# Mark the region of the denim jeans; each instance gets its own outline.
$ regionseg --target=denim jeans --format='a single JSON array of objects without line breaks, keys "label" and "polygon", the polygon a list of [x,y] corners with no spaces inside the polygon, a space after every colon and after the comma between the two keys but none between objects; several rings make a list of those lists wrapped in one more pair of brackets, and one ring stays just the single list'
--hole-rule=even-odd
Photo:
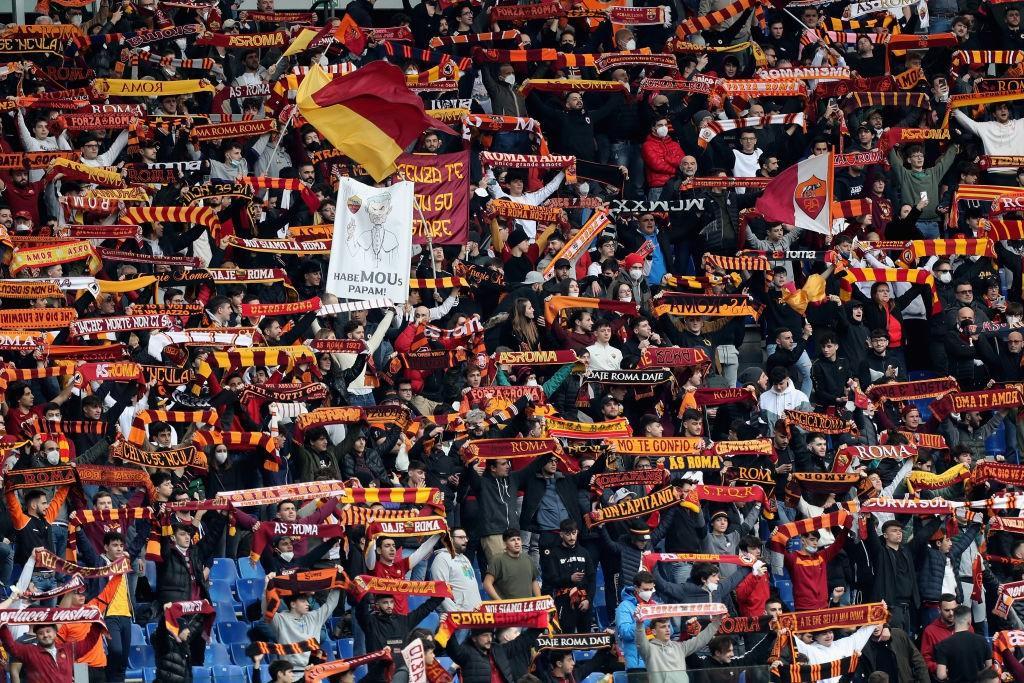
[{"label": "denim jeans", "polygon": [[107,683],[120,683],[125,680],[125,672],[127,665],[127,657],[130,650],[131,638],[131,618],[126,616],[108,616],[104,619],[110,635],[108,642],[106,677]]},{"label": "denim jeans", "polygon": [[494,134],[491,150],[495,152],[522,153],[528,153],[530,149],[531,141],[530,133],[526,131],[510,131],[508,132],[498,132]]},{"label": "denim jeans", "polygon": [[372,392],[365,394],[354,394],[348,391],[347,398],[351,406],[369,407],[376,406],[375,399]]},{"label": "denim jeans", "polygon": [[644,168],[640,148],[636,143],[625,141],[611,142],[611,162],[617,166],[623,166],[628,169],[629,177],[626,186],[625,198],[634,199],[639,199],[643,197],[644,176]]},{"label": "denim jeans", "polygon": [[[31,582],[37,592],[44,592],[57,587],[59,583],[56,578],[56,574],[52,571],[43,573],[33,572]],[[56,605],[56,600],[52,599],[47,601],[40,601],[40,606],[45,606],[52,607]]]},{"label": "denim jeans", "polygon": [[934,239],[939,237],[939,225],[938,221],[922,221],[920,220],[916,223],[917,227],[926,239]]},{"label": "denim jeans", "polygon": [[53,542],[54,542],[54,552],[58,557],[62,557],[64,554],[67,546],[68,536],[68,528],[66,524],[56,523],[51,526]]},{"label": "denim jeans", "polygon": [[931,34],[946,33],[950,31],[952,23],[952,18],[942,18],[930,17],[929,22],[929,33]]}]

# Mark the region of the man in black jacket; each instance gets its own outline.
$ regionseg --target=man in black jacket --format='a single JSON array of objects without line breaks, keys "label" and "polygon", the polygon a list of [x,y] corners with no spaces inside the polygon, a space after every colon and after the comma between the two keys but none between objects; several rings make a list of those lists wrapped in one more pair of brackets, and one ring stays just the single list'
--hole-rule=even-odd
[{"label": "man in black jacket", "polygon": [[522,485],[537,474],[545,462],[543,458],[538,458],[522,469],[514,472],[511,471],[511,461],[507,459],[490,459],[466,470],[465,477],[470,490],[477,496],[477,536],[489,562],[504,551],[504,543],[501,535],[506,529],[518,527],[515,517],[518,500],[518,492]]},{"label": "man in black jacket", "polygon": [[574,520],[566,519],[561,522],[559,531],[560,543],[544,549],[541,556],[541,567],[544,580],[543,593],[553,595],[562,632],[577,633],[589,631],[593,621],[591,608],[596,592],[596,570],[594,558],[578,543],[579,527]]},{"label": "man in black jacket", "polygon": [[591,469],[572,475],[566,475],[558,471],[558,459],[553,455],[538,457],[542,464],[536,475],[521,481],[524,494],[520,519],[520,527],[539,536],[538,542],[531,539],[530,546],[531,555],[536,559],[537,555],[534,549],[539,548],[541,552],[558,544],[560,539],[560,523],[566,519],[572,520],[578,529],[583,522],[578,493],[582,482],[589,482]]},{"label": "man in black jacket", "polygon": [[[395,613],[395,596],[384,594],[378,595],[375,604],[376,609],[372,611],[369,598],[370,593],[365,593],[356,605],[356,617],[365,634],[366,652],[373,652],[389,645],[393,652],[399,651],[404,644],[410,631],[414,628],[430,613],[440,606],[443,601],[441,597],[430,598],[405,615]],[[390,663],[384,659],[369,665],[366,680],[386,680],[385,672]]]},{"label": "man in black jacket", "polygon": [[204,599],[209,599],[208,584],[204,575],[204,569],[218,551],[220,538],[226,527],[226,518],[218,512],[199,513],[208,515],[205,535],[193,546],[191,531],[187,525],[180,523],[173,524],[173,537],[163,543],[162,554],[163,561],[158,564],[157,583],[157,595],[159,604]]},{"label": "man in black jacket", "polygon": [[813,389],[811,396],[811,400],[817,410],[823,411],[830,407],[834,408],[846,403],[847,397],[847,391],[853,374],[846,359],[837,357],[839,346],[836,337],[832,334],[825,334],[819,340],[821,355],[812,365],[811,374]]},{"label": "man in black jacket", "polygon": [[500,631],[496,643],[491,631],[480,631],[474,633],[461,644],[454,636],[447,642],[446,649],[450,658],[461,667],[461,678],[463,683],[493,683],[492,671],[497,671],[503,683],[514,683],[528,672],[531,659],[531,648],[544,630],[540,629],[527,629],[507,642],[502,642],[500,635],[509,631]]}]

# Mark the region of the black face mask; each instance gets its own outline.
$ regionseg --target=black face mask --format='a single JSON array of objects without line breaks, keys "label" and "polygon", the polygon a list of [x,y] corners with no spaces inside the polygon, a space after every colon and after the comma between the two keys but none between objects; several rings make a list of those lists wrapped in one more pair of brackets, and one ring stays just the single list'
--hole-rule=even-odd
[{"label": "black face mask", "polygon": [[306,145],[306,149],[310,151],[319,151],[321,147],[321,142],[312,142]]}]

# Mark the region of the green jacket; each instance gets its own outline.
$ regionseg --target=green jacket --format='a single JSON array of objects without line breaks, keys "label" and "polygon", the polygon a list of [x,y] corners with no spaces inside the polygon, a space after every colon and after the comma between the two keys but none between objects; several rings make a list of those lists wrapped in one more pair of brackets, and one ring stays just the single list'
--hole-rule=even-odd
[{"label": "green jacket", "polygon": [[959,145],[950,145],[946,151],[937,161],[934,166],[918,171],[913,171],[905,167],[902,159],[894,149],[889,152],[889,160],[900,191],[902,204],[916,205],[920,198],[920,192],[926,192],[929,203],[922,212],[920,219],[927,221],[939,220],[936,211],[940,197],[939,189],[941,180],[951,167],[959,150]]}]

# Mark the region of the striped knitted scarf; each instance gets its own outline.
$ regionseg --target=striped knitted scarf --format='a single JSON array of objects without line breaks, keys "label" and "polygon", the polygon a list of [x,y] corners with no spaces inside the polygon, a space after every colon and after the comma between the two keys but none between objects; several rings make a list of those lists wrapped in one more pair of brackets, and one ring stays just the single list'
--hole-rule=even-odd
[{"label": "striped knitted scarf", "polygon": [[950,70],[955,73],[960,72],[966,67],[970,69],[980,69],[991,64],[1000,65],[1017,65],[1024,61],[1024,50],[958,50],[952,55]]},{"label": "striped knitted scarf", "polygon": [[833,17],[825,17],[821,20],[821,24],[826,30],[835,31],[846,31],[872,33],[871,29],[878,27],[889,27],[894,23],[895,19],[892,15],[887,14],[882,18],[859,19],[844,19]]},{"label": "striped knitted scarf", "polygon": [[916,240],[909,243],[910,252],[915,259],[924,256],[941,256],[958,255],[981,256],[989,258],[995,258],[994,244],[991,240],[983,238],[960,238],[956,239],[946,239]]},{"label": "striped knitted scarf", "polygon": [[147,426],[156,421],[180,424],[200,423],[211,426],[219,424],[219,416],[216,410],[192,411],[175,411],[149,409],[137,411],[127,439],[130,444],[141,445],[145,443]]},{"label": "striped knitted scarf", "polygon": [[840,283],[841,289],[840,297],[845,301],[849,301],[852,297],[852,288],[859,282],[904,282],[928,285],[931,290],[932,308],[932,314],[938,314],[941,310],[941,302],[936,292],[934,278],[930,271],[918,269],[855,268],[849,268],[841,274],[842,279]]},{"label": "striped knitted scarf", "polygon": [[798,664],[786,665],[776,662],[770,669],[771,680],[781,683],[812,683],[825,680],[840,679],[841,683],[851,680],[859,665],[859,655],[855,653],[851,656],[836,660],[813,664]]},{"label": "striped knitted scarf", "polygon": [[547,417],[546,422],[546,432],[549,437],[577,439],[594,439],[599,440],[626,437],[630,435],[632,430],[627,419],[621,418],[599,422],[580,422],[551,417]]},{"label": "striped knitted scarf", "polygon": [[604,231],[611,223],[608,212],[603,209],[597,209],[577,233],[565,243],[559,251],[550,261],[541,274],[547,279],[553,276],[555,269],[555,264],[560,260],[564,259],[574,264],[598,234]]},{"label": "striped knitted scarf", "polygon": [[472,34],[464,34],[452,36],[434,36],[429,42],[428,46],[431,48],[459,45],[474,45],[482,43],[507,42],[520,41],[521,35],[518,30],[510,29],[512,30],[496,31]]},{"label": "striped knitted scarf", "polygon": [[499,63],[526,64],[538,62],[550,63],[556,61],[559,53],[553,48],[516,49],[482,48],[476,47],[473,51],[473,62],[478,63]]},{"label": "striped knitted scarf", "polygon": [[551,603],[551,598],[543,596],[537,599],[518,601],[509,601],[512,605],[501,611],[485,611],[482,606],[478,611],[469,612],[463,611],[447,613],[441,623],[435,636],[435,642],[446,645],[456,630],[463,629],[491,630],[514,626],[530,629],[548,629],[550,621],[550,609],[546,607],[533,607],[531,603],[545,599]]},{"label": "striped knitted scarf", "polygon": [[204,640],[209,640],[213,624],[216,617],[216,611],[214,607],[208,600],[201,599],[199,600],[171,603],[164,609],[164,624],[169,634],[177,640],[180,628],[179,619],[195,615],[202,615],[201,634]]},{"label": "striped knitted scarf", "polygon": [[685,20],[677,25],[675,34],[677,38],[682,39],[700,32],[713,29],[720,24],[753,8],[758,4],[758,0],[737,0],[723,8],[710,12],[705,15]]},{"label": "striped knitted scarf", "polygon": [[661,486],[668,482],[669,471],[663,468],[651,468],[647,469],[598,473],[591,478],[591,491],[599,497],[603,491],[609,489],[616,489],[627,486],[637,486],[655,488]]},{"label": "striped knitted scarf", "polygon": [[466,287],[470,286],[467,280],[457,277],[443,277],[439,278],[411,278],[409,282],[410,289],[448,289],[456,287]]},{"label": "striped knitted scarf", "polygon": [[456,60],[450,55],[440,52],[435,52],[414,47],[404,42],[387,41],[382,43],[388,58],[406,61],[417,61],[423,64],[434,65],[441,68],[436,71],[429,70],[417,75],[417,81],[422,84],[444,77],[450,77],[455,73],[449,70],[456,67],[461,71],[466,70],[473,62],[467,58]]},{"label": "striped knitted scarf", "polygon": [[[195,432],[193,436],[193,444],[200,449],[213,444],[222,444],[228,446],[229,450],[243,451],[250,450],[264,451],[267,456],[263,463],[263,467],[268,471],[275,472],[280,471],[282,463],[277,447],[277,441],[271,434],[259,432],[222,431],[208,431],[204,430]],[[240,400],[244,400],[246,395],[244,391]]]},{"label": "striped knitted scarf", "polygon": [[803,535],[813,531],[834,527],[849,527],[853,516],[847,511],[842,509],[835,512],[822,515],[815,517],[803,519],[777,526],[771,537],[770,542],[774,545],[780,545],[785,546],[786,542],[795,537]]},{"label": "striped knitted scarf", "polygon": [[251,641],[245,648],[245,654],[248,656],[265,655],[275,655],[280,656],[300,654],[305,652],[316,653],[320,652],[320,646],[318,642],[314,637],[304,641],[284,644],[258,641]]},{"label": "striped knitted scarf", "polygon": [[744,556],[724,554],[698,553],[652,553],[645,553],[642,558],[642,566],[646,571],[653,572],[656,565],[660,562],[680,562],[695,563],[699,562],[717,564],[729,564],[743,566],[752,566],[755,560],[752,556]]},{"label": "striped knitted scarf", "polygon": [[903,92],[867,92],[855,91],[850,93],[848,99],[844,102],[844,106],[851,109],[879,106],[891,106],[905,108],[913,107],[930,110],[931,102],[928,95],[923,93]]},{"label": "striped knitted scarf", "polygon": [[134,224],[149,223],[156,221],[163,223],[175,223],[200,224],[206,227],[215,239],[219,236],[221,226],[215,211],[210,207],[178,207],[161,206],[157,207],[130,207],[123,213],[122,218],[125,222]]},{"label": "striped knitted scarf", "polygon": [[293,178],[281,178],[261,176],[250,176],[241,178],[240,182],[251,186],[258,191],[267,189],[299,192],[302,199],[311,212],[315,212],[319,208],[320,200],[314,192],[300,180]]},{"label": "striped knitted scarf", "polygon": [[710,268],[715,270],[734,271],[771,271],[773,267],[771,263],[763,257],[732,256],[728,256],[706,253],[701,264],[706,268]]},{"label": "striped knitted scarf", "polygon": [[330,678],[338,674],[353,670],[377,661],[392,659],[392,652],[390,648],[383,649],[348,659],[341,659],[305,668],[304,683],[318,683],[322,680]]},{"label": "striped knitted scarf", "polygon": [[636,302],[624,302],[584,297],[574,297],[558,295],[548,297],[545,301],[545,319],[548,325],[552,325],[562,312],[574,308],[582,308],[595,309],[617,313],[621,315],[628,315],[635,316],[640,313]]},{"label": "striped knitted scarf", "polygon": [[712,120],[700,132],[697,143],[704,149],[710,142],[715,137],[720,133],[741,128],[754,127],[764,127],[770,125],[797,125],[806,130],[803,111],[798,113],[771,115],[759,117],[752,117],[724,120]]},{"label": "striped knitted scarf", "polygon": [[1024,239],[1024,221],[1020,220],[982,219],[981,223],[982,229],[982,233],[990,239],[1002,241],[1005,240],[1019,240]]},{"label": "striped knitted scarf", "polygon": [[147,507],[139,507],[137,508],[118,508],[107,510],[90,510],[80,509],[72,512],[68,519],[68,541],[66,553],[67,560],[73,562],[77,559],[77,545],[78,539],[77,532],[79,528],[88,524],[143,520],[154,520],[153,508]]}]

